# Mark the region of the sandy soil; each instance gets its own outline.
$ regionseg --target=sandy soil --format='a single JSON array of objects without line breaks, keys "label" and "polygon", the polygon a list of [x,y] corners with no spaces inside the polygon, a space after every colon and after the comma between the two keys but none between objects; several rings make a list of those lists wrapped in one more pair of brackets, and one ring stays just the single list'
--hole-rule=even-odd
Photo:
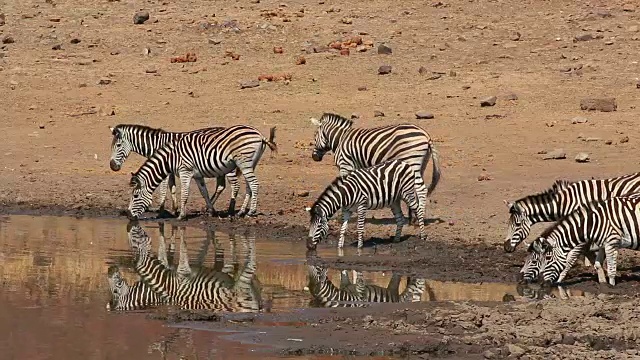
[{"label": "sandy soil", "polygon": [[[508,255],[500,250],[505,231],[506,209],[502,202],[546,189],[557,178],[609,177],[636,171],[636,118],[638,58],[638,9],[621,1],[448,1],[440,2],[367,0],[344,3],[332,1],[196,1],[139,3],[128,1],[23,1],[6,3],[0,10],[0,97],[3,101],[1,117],[0,201],[3,213],[61,214],[118,216],[129,200],[128,176],[145,160],[134,154],[118,174],[108,168],[111,137],[107,126],[131,122],[178,131],[214,125],[251,124],[267,134],[270,126],[277,126],[278,155],[265,154],[257,173],[260,180],[259,210],[265,214],[256,219],[222,220],[194,216],[190,223],[212,222],[222,229],[250,226],[263,227],[265,235],[302,242],[308,217],[303,210],[337,173],[330,156],[318,164],[310,159],[314,128],[308,119],[329,110],[347,116],[359,113],[358,126],[366,127],[402,122],[418,123],[430,132],[442,157],[443,178],[429,206],[428,244],[419,243],[413,235],[401,244],[381,245],[378,256],[340,259],[349,265],[398,267],[434,277],[472,281],[511,281],[524,258],[523,249]],[[358,35],[375,45],[361,52],[353,47],[347,56],[325,49],[329,43]],[[366,235],[385,240],[393,231],[388,212],[379,212],[366,228]],[[589,97],[616,97],[616,112],[581,111],[580,101]],[[257,79],[262,74],[290,72],[291,82],[261,82],[259,87],[240,89],[240,82]],[[205,206],[194,185],[188,207],[196,215]],[[541,152],[563,149],[567,159],[544,161]],[[568,311],[576,305],[558,305],[556,310],[577,321],[585,314]],[[133,15],[141,9],[150,12],[149,21],[134,26]],[[623,253],[623,274],[636,264],[635,254]],[[171,57],[195,53],[197,62],[171,63]],[[623,282],[613,292],[636,292],[636,282]],[[485,307],[458,306],[465,315],[488,311]],[[480,98],[497,96],[496,106],[480,107]],[[583,164],[573,160],[580,151],[589,153],[591,161]],[[380,42],[394,49],[391,55],[376,54]],[[432,112],[434,120],[416,120],[416,111]],[[590,299],[592,306],[606,310],[609,302]],[[380,65],[392,65],[391,74],[377,75]],[[518,330],[491,336],[521,338]],[[305,56],[306,65],[295,65],[299,55]],[[226,55],[227,50],[240,55],[238,61]],[[492,308],[491,313],[499,320],[501,311]],[[226,194],[217,207],[226,208]],[[374,117],[374,111],[384,112],[384,117]],[[580,115],[588,121],[571,121]],[[521,325],[536,328],[534,321]],[[282,55],[273,51],[282,46]]]}]

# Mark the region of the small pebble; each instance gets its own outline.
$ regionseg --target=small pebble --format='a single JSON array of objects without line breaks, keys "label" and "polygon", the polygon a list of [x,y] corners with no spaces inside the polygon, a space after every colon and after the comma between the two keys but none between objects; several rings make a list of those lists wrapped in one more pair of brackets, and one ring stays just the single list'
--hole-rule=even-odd
[{"label": "small pebble", "polygon": [[140,11],[142,12],[138,12],[134,15],[133,20],[134,24],[142,24],[148,20],[149,20],[150,17],[149,12],[145,11]]},{"label": "small pebble", "polygon": [[480,100],[480,103],[481,107],[493,106],[496,104],[497,98],[496,96],[489,96],[491,97],[486,97]]},{"label": "small pebble", "polygon": [[392,67],[389,65],[381,65],[378,70],[378,74],[383,75],[388,74],[392,72]]},{"label": "small pebble", "polygon": [[588,154],[584,152],[581,152],[577,154],[575,158],[575,161],[579,163],[585,163],[590,161],[590,159],[589,154]]},{"label": "small pebble", "polygon": [[377,110],[375,110],[374,113],[374,117],[383,117],[385,116],[384,112]]},{"label": "small pebble", "polygon": [[392,48],[385,44],[381,44],[378,46],[377,53],[380,54],[384,54],[388,55],[392,54]]},{"label": "small pebble", "polygon": [[417,111],[415,115],[417,119],[433,119],[434,117],[434,115],[432,113],[424,111]]}]

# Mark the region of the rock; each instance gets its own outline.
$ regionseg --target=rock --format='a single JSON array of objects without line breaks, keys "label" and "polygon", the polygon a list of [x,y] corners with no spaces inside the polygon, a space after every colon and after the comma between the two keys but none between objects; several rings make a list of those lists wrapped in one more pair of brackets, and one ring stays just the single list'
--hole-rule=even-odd
[{"label": "rock", "polygon": [[106,85],[111,84],[112,80],[109,78],[104,77],[100,79],[99,80],[97,83],[99,85]]},{"label": "rock", "polygon": [[572,345],[574,344],[576,340],[574,336],[570,334],[566,334],[562,336],[562,341],[561,343],[565,345]]},{"label": "rock", "polygon": [[509,93],[504,96],[505,100],[509,101],[513,101],[518,100],[518,98],[517,94],[513,93]]},{"label": "rock", "polygon": [[377,110],[375,110],[374,113],[374,117],[383,117],[385,116],[384,112]]},{"label": "rock", "polygon": [[5,25],[6,21],[6,18],[4,13],[0,13],[0,26],[1,26]]},{"label": "rock", "polygon": [[628,33],[629,32],[637,32],[639,31],[639,27],[637,25],[633,25],[627,28]]},{"label": "rock", "polygon": [[378,68],[378,73],[379,75],[383,75],[388,74],[392,72],[392,67],[389,65],[383,65]]},{"label": "rock", "polygon": [[11,44],[15,42],[14,38],[11,36],[7,35],[2,38],[2,43],[5,44]]},{"label": "rock", "polygon": [[142,24],[146,22],[150,17],[149,12],[145,11],[139,11],[141,12],[137,12],[133,17],[133,20],[134,24]]},{"label": "rock", "polygon": [[613,45],[615,42],[612,40],[608,40],[603,43],[606,45]]},{"label": "rock", "polygon": [[352,113],[350,117],[352,118],[350,119],[358,119],[360,118],[360,114],[356,113]]},{"label": "rock", "polygon": [[519,357],[525,354],[526,352],[526,350],[521,347],[514,344],[508,344],[507,347],[507,349],[509,353],[509,355],[515,357]]},{"label": "rock", "polygon": [[575,161],[579,163],[585,163],[590,161],[590,159],[589,154],[588,154],[584,152],[581,152],[577,154],[575,158]]},{"label": "rock", "polygon": [[344,48],[340,50],[339,54],[342,56],[346,56],[350,55],[350,51],[349,48]]},{"label": "rock", "polygon": [[546,153],[546,154],[543,158],[543,160],[560,159],[564,159],[566,158],[566,154],[563,149],[555,149],[550,152]]},{"label": "rock", "polygon": [[612,145],[613,143],[613,141],[611,140],[606,140],[605,143],[607,145]]},{"label": "rock", "polygon": [[423,66],[421,66],[418,70],[418,71],[420,75],[424,75],[424,74],[428,73],[428,70]]},{"label": "rock", "polygon": [[433,72],[435,73],[430,74],[432,75],[430,75],[426,77],[426,80],[434,80],[438,79],[442,77],[442,74]]},{"label": "rock", "polygon": [[276,54],[283,54],[284,51],[282,47],[280,46],[276,46],[273,48],[273,52]]},{"label": "rock", "polygon": [[215,38],[212,38],[208,39],[209,44],[216,45],[220,44],[222,41],[222,40]]},{"label": "rock", "polygon": [[45,125],[43,124],[39,124],[39,129],[45,129]]},{"label": "rock", "polygon": [[576,35],[574,38],[574,42],[576,42],[589,41],[594,39],[594,37],[593,35],[589,33],[585,33],[585,34]]},{"label": "rock", "polygon": [[306,190],[300,190],[296,192],[296,195],[299,197],[305,197],[309,196],[310,192]]},{"label": "rock", "polygon": [[146,46],[143,50],[143,54],[146,56],[149,56],[151,53],[151,49],[147,47]]},{"label": "rock", "polygon": [[365,86],[359,86],[357,90],[360,91],[366,91],[369,89]]},{"label": "rock", "polygon": [[616,98],[586,98],[581,100],[580,105],[581,110],[597,111],[608,112],[616,111],[617,109]]},{"label": "rock", "polygon": [[516,31],[517,32],[512,33],[510,37],[511,40],[514,41],[519,41],[521,39],[521,35],[520,33]]},{"label": "rock", "polygon": [[631,3],[627,3],[622,6],[622,10],[626,12],[634,12],[635,10],[635,5]]},{"label": "rock", "polygon": [[144,71],[146,72],[144,73],[153,74],[157,73],[157,69],[155,68],[148,68]]},{"label": "rock", "polygon": [[351,18],[342,18],[341,21],[343,24],[351,24],[353,23],[353,19]]},{"label": "rock", "polygon": [[514,295],[510,294],[505,294],[503,297],[502,301],[505,302],[514,302],[515,300],[515,299]]},{"label": "rock", "polygon": [[431,113],[424,111],[417,111],[415,115],[417,119],[433,119],[434,117],[435,116]]},{"label": "rock", "polygon": [[488,181],[493,179],[488,175],[489,174],[483,172],[483,173],[480,174],[477,179],[479,181]]},{"label": "rock", "polygon": [[383,43],[378,46],[377,53],[380,54],[384,54],[388,55],[392,54],[392,48],[387,45]]},{"label": "rock", "polygon": [[580,124],[588,122],[588,119],[585,117],[579,116],[575,116],[571,121],[572,124]]},{"label": "rock", "polygon": [[240,87],[241,89],[252,88],[258,87],[260,84],[261,83],[257,80],[250,80],[246,81],[241,81],[240,83]]},{"label": "rock", "polygon": [[81,40],[77,38],[74,38],[70,40],[70,43],[73,44],[77,44],[81,42]]},{"label": "rock", "polygon": [[625,143],[629,142],[629,137],[627,136],[625,136],[621,138],[619,142],[619,143],[623,144],[621,143]]},{"label": "rock", "polygon": [[296,57],[295,62],[296,65],[301,65],[306,64],[306,58],[304,56],[300,55]]},{"label": "rock", "polygon": [[495,354],[491,351],[489,350],[487,350],[483,352],[483,357],[486,359],[493,359],[495,358]]},{"label": "rock", "polygon": [[457,75],[456,71],[452,70],[450,70],[448,74],[449,74],[450,77],[456,77]]},{"label": "rock", "polygon": [[480,100],[480,103],[481,107],[494,106],[497,100],[497,97],[495,96],[489,96],[491,97],[486,97]]},{"label": "rock", "polygon": [[53,46],[52,45],[52,50],[62,50],[62,46],[61,44],[57,44]]}]

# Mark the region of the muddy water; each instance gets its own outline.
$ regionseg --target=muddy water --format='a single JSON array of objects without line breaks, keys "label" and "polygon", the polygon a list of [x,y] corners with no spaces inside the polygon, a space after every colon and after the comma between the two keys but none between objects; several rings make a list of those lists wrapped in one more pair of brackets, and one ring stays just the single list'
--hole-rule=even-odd
[{"label": "muddy water", "polygon": [[[150,313],[162,310],[165,306],[141,306],[142,311],[107,311],[107,304],[112,299],[107,274],[115,265],[130,286],[142,276],[133,267],[142,252],[155,259],[164,251],[168,269],[177,272],[182,245],[192,269],[221,268],[216,262],[215,247],[223,254],[222,265],[234,265],[224,269],[237,279],[249,267],[248,259],[255,257],[255,280],[247,285],[250,289],[242,302],[234,305],[230,311],[252,311],[252,306],[260,306],[265,310],[273,312],[299,311],[310,306],[309,271],[304,258],[304,244],[257,238],[252,233],[229,235],[192,228],[181,231],[166,223],[162,236],[161,225],[151,222],[139,223],[148,240],[132,237],[126,221],[115,219],[81,219],[58,217],[11,216],[0,219],[0,277],[3,285],[0,291],[0,302],[4,305],[0,315],[0,351],[5,359],[90,359],[123,358],[139,359],[235,357],[269,359],[263,350],[268,344],[255,345],[229,340],[228,334],[164,326],[166,322],[150,318]],[[505,294],[516,294],[515,284],[463,284],[431,281],[427,279],[420,301],[466,300],[501,301]],[[365,272],[360,275],[368,285],[388,286],[392,273]],[[327,269],[327,277],[336,287],[340,286],[341,275],[339,270]],[[335,249],[324,249],[317,254],[321,257],[336,257]],[[183,309],[194,304],[179,304]],[[400,285],[399,292],[405,287],[406,282]]]}]

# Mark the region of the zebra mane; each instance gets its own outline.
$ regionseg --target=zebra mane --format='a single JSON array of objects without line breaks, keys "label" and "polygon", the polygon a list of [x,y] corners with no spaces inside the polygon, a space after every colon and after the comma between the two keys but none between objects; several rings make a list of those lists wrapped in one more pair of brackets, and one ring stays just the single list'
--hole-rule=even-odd
[{"label": "zebra mane", "polygon": [[550,188],[542,192],[535,194],[526,196],[515,201],[510,208],[510,213],[520,213],[519,204],[528,202],[529,201],[537,199],[550,199],[570,186],[572,182],[562,179],[558,179],[560,180],[556,180]]},{"label": "zebra mane", "polygon": [[119,124],[114,127],[112,133],[114,136],[118,134],[123,132],[128,133],[134,131],[156,133],[164,133],[168,132],[161,128],[153,128],[145,125],[133,124]]},{"label": "zebra mane", "polygon": [[[314,203],[311,207],[309,211],[312,218],[316,216],[320,215],[318,211],[319,209],[319,205],[323,200],[328,193],[332,191],[339,191],[339,186],[344,180],[342,177],[338,176],[328,185],[318,197]],[[328,217],[333,214],[324,214]]]},{"label": "zebra mane", "polygon": [[136,172],[131,172],[131,178],[129,184],[131,186],[136,186],[140,185],[139,175],[145,168],[154,167],[153,163],[157,163],[162,159],[172,152],[175,146],[176,142],[167,142],[164,146],[160,148],[149,158],[140,166]]},{"label": "zebra mane", "polygon": [[332,123],[341,127],[345,127],[350,128],[353,124],[353,120],[344,117],[340,115],[334,113],[330,113],[326,112],[321,116],[320,121],[323,125],[326,122]]}]

